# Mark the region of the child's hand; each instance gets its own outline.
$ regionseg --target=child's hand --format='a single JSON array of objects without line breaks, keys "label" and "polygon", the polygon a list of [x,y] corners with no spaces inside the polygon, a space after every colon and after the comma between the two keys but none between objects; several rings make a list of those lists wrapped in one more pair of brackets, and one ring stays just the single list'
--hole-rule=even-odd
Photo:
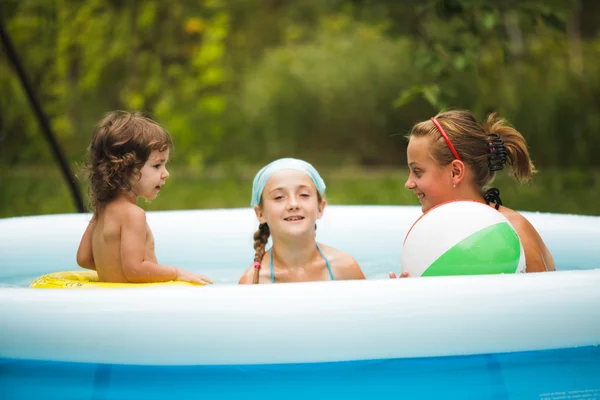
[{"label": "child's hand", "polygon": [[199,274],[191,273],[191,272],[180,269],[178,269],[178,273],[177,278],[176,280],[180,281],[184,281],[196,283],[204,285],[208,284],[212,284],[213,282],[211,279],[203,275]]},{"label": "child's hand", "polygon": [[[409,273],[406,271],[405,271],[401,273],[399,278],[405,278],[409,277]],[[392,279],[396,279],[397,277],[395,273],[393,272],[389,272],[389,278]]]}]

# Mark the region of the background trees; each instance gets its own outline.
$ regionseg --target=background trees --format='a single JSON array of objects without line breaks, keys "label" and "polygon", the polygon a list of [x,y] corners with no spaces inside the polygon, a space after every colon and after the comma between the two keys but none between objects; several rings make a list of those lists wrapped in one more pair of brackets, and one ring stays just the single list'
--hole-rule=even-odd
[{"label": "background trees", "polygon": [[[0,16],[15,45],[65,151],[73,164],[81,163],[95,122],[111,109],[143,109],[151,113],[172,133],[176,145],[172,163],[194,169],[264,163],[282,155],[305,158],[320,166],[401,167],[405,166],[405,135],[413,124],[447,108],[470,108],[482,119],[489,111],[497,111],[526,136],[535,162],[541,167],[575,170],[589,184],[597,183],[585,172],[600,165],[596,152],[600,149],[600,44],[596,22],[600,16],[600,5],[592,0],[545,1],[439,0],[408,1],[376,0],[173,0],[168,2],[160,0],[6,0],[0,3]],[[12,67],[5,56],[0,58],[0,167],[53,163]]]}]

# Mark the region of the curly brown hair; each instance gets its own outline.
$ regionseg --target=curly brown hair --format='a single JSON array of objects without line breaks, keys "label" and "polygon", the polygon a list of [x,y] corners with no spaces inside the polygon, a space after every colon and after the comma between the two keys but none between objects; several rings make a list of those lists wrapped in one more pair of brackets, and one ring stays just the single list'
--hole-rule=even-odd
[{"label": "curly brown hair", "polygon": [[88,152],[85,167],[90,182],[89,189],[89,197],[90,207],[94,210],[105,205],[116,198],[121,191],[127,191],[131,189],[129,182],[132,176],[140,176],[140,171],[148,159],[152,151],[159,151],[172,150],[173,146],[172,140],[167,131],[149,117],[140,112],[113,111],[107,114],[96,126]]},{"label": "curly brown hair", "polygon": [[[535,167],[530,158],[526,142],[523,136],[503,119],[498,117],[494,112],[489,115],[484,123],[479,123],[470,111],[460,110],[454,110],[440,113],[435,117],[444,130],[463,162],[470,167],[474,175],[474,183],[481,190],[492,182],[495,177],[495,170],[490,167],[490,146],[491,134],[496,134],[503,142],[506,148],[506,161],[512,168],[512,175],[519,183],[526,182],[536,171]],[[433,145],[431,151],[431,156],[438,165],[449,165],[455,158],[450,149],[431,120],[426,120],[415,125],[407,138],[427,136],[433,138]]]}]

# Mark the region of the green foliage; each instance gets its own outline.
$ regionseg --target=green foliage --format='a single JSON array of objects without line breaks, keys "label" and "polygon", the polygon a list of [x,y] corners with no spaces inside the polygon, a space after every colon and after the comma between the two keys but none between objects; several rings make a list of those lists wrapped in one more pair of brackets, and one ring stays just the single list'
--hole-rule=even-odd
[{"label": "green foliage", "polygon": [[332,164],[345,162],[375,164],[395,158],[393,142],[390,137],[395,131],[392,103],[396,93],[412,80],[407,55],[408,44],[406,40],[394,40],[386,37],[381,27],[360,24],[339,15],[323,19],[316,30],[304,32],[299,26],[288,26],[286,44],[268,51],[262,60],[245,77],[241,97],[242,110],[251,139],[247,146],[255,148],[259,159],[306,153]]},{"label": "green foliage", "polygon": [[[261,166],[240,166],[232,168],[208,168],[200,171],[196,168],[179,166],[170,168],[171,177],[157,199],[151,202],[140,200],[139,205],[149,211],[188,209],[229,208],[248,208],[253,176]],[[528,184],[519,186],[505,173],[500,173],[493,185],[500,188],[503,202],[509,207],[519,210],[596,215],[600,215],[600,170],[582,172],[570,169],[544,169]],[[408,172],[401,168],[379,169],[370,169],[351,167],[338,168],[321,168],[320,172],[327,184],[327,200],[329,205],[419,205],[413,193],[403,188]],[[62,183],[58,171],[46,168],[20,167],[9,171],[0,169],[0,180],[4,189],[0,201],[0,218],[40,214],[67,213],[76,212],[66,186]]]},{"label": "green foliage", "polygon": [[[142,109],[151,113],[174,135],[173,164],[196,171],[227,167],[234,176],[243,164],[263,164],[281,155],[305,158],[321,168],[346,166],[397,167],[406,165],[404,136],[414,124],[446,108],[470,108],[480,119],[493,110],[509,120],[527,138],[533,159],[540,169],[561,168],[555,179],[541,179],[551,190],[536,185],[531,197],[523,187],[513,200],[522,208],[547,207],[537,196],[554,196],[574,212],[591,210],[583,197],[566,196],[576,181],[598,186],[597,178],[576,178],[579,171],[599,167],[600,129],[600,38],[597,21],[600,16],[600,3],[587,0],[426,0],[419,2],[390,1],[318,0],[255,1],[251,0],[82,0],[1,0],[0,14],[56,133],[71,162],[81,164],[95,123],[108,111],[116,109]],[[0,166],[52,165],[54,161],[12,67],[0,49]],[[185,190],[198,183],[192,177],[169,201],[186,208],[200,205],[234,206],[239,182],[216,183],[206,203],[197,203]],[[34,185],[20,185],[4,174],[2,183],[13,213],[58,210],[51,197],[41,205],[21,206],[14,202],[39,199]],[[344,195],[330,194],[335,201],[351,203],[393,201],[393,190],[367,190],[367,183],[345,181],[349,189]],[[596,175],[580,172],[583,177]]]},{"label": "green foliage", "polygon": [[[69,153],[81,157],[95,123],[104,113],[113,109],[141,109],[151,112],[172,132],[176,143],[185,148],[195,148],[195,152],[183,152],[182,156],[190,164],[202,164],[205,157],[212,156],[223,135],[222,122],[227,103],[221,89],[228,79],[224,63],[225,45],[229,32],[229,13],[216,1],[195,2],[150,0],[141,2],[115,2],[106,0],[22,2],[11,3],[7,27],[57,134]],[[4,154],[15,161],[36,159],[39,146],[20,145],[12,136],[24,131],[32,138],[39,133],[14,75],[7,72],[0,81],[0,90],[18,100],[17,104],[6,103],[8,117],[0,123],[16,153]],[[4,60],[0,64],[2,72],[11,71]]]},{"label": "green foliage", "polygon": [[591,149],[600,147],[600,141],[594,131],[600,128],[598,114],[600,86],[599,49],[597,40],[588,43],[573,35],[572,18],[576,1],[552,2],[534,0],[519,2],[499,2],[462,0],[446,1],[439,0],[421,3],[416,12],[420,22],[420,34],[411,42],[415,68],[418,72],[414,83],[401,92],[394,104],[401,108],[422,97],[437,111],[453,108],[471,109],[481,120],[491,111],[496,111],[511,122],[528,140],[535,161],[543,165],[559,165],[585,167],[599,164]]}]

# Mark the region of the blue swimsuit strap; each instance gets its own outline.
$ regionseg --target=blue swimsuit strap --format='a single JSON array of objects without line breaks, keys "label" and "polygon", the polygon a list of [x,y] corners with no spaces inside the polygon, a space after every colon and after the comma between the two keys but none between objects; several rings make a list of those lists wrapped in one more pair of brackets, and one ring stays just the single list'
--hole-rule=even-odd
[{"label": "blue swimsuit strap", "polygon": [[[317,242],[316,246],[320,254],[321,254],[325,261],[331,278],[331,280],[335,280],[329,261],[320,247]],[[271,247],[270,252],[270,269],[272,281],[272,283],[275,283],[274,269],[273,260],[273,250]]]}]

